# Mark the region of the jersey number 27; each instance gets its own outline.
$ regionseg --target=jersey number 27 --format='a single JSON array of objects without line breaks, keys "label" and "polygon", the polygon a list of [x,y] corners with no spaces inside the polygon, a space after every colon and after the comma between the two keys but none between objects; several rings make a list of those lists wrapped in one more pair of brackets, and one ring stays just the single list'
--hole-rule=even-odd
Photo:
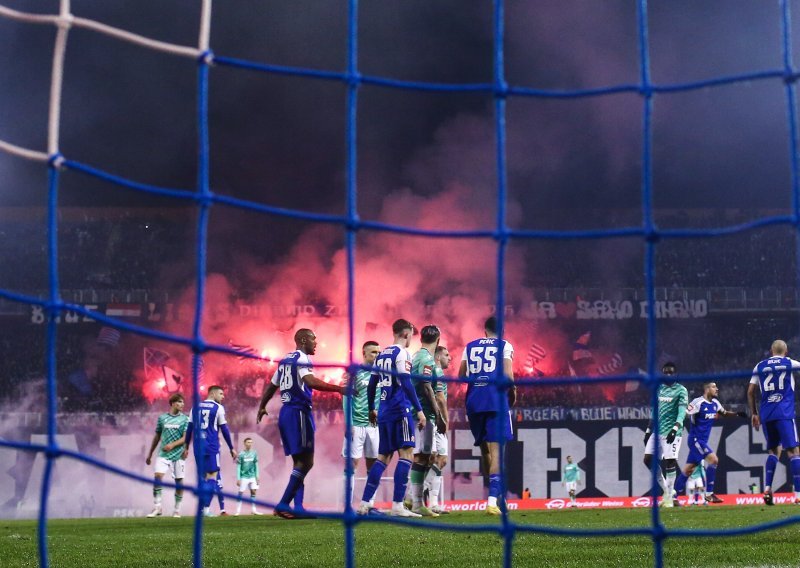
[{"label": "jersey number 27", "polygon": [[767,373],[764,379],[763,388],[764,391],[771,391],[775,390],[775,384],[773,383],[774,373],[780,373],[778,376],[778,389],[783,391],[784,387],[784,382],[786,375],[786,366],[777,366],[773,369],[769,367],[766,367],[762,370]]}]

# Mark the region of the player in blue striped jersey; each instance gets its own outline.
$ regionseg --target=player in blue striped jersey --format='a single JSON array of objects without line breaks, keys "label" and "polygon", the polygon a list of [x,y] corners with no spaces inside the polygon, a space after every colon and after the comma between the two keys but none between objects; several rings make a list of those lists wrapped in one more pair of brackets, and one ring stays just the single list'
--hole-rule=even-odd
[{"label": "player in blue striped jersey", "polygon": [[208,398],[192,410],[192,420],[188,425],[186,433],[186,443],[187,451],[193,435],[195,424],[199,424],[198,440],[194,450],[198,468],[202,473],[205,479],[204,484],[207,492],[203,497],[204,515],[213,516],[209,509],[214,494],[218,489],[217,476],[220,470],[220,462],[219,453],[220,449],[219,434],[222,433],[224,439],[230,450],[231,457],[235,461],[237,457],[237,453],[233,445],[225,414],[225,410],[221,403],[224,399],[224,390],[222,386],[214,385],[208,388]]},{"label": "player in blue striped jersey", "polygon": [[516,401],[516,386],[509,387],[507,401],[498,387],[504,377],[513,382],[513,348],[510,343],[497,337],[497,321],[495,317],[489,317],[484,324],[485,337],[471,341],[464,349],[459,371],[459,378],[467,378],[466,412],[476,446],[480,446],[485,473],[489,475],[489,494],[487,502],[486,513],[492,515],[502,514],[497,504],[500,493],[500,445],[512,439],[512,428],[510,408]]},{"label": "player in blue striped jersey", "polygon": [[[377,423],[379,430],[379,455],[369,472],[361,503],[358,512],[363,515],[370,513],[370,503],[380,483],[382,476],[395,452],[400,455],[394,473],[394,488],[391,515],[405,517],[421,517],[403,506],[415,443],[414,428],[411,412],[412,406],[418,420],[417,427],[421,430],[425,428],[426,418],[410,379],[412,361],[408,348],[415,328],[408,320],[400,319],[393,323],[394,344],[384,349],[374,363],[381,371],[372,375],[368,390],[368,402],[371,423]],[[381,389],[379,413],[375,409],[375,396],[378,385]]]},{"label": "player in blue striped jersey", "polygon": [[[282,403],[278,423],[285,454],[293,458],[293,468],[283,496],[274,511],[274,515],[287,519],[294,519],[297,513],[303,511],[302,502],[305,478],[314,464],[314,440],[315,426],[312,413],[312,389],[316,390],[346,394],[346,387],[328,383],[314,376],[309,355],[315,355],[318,338],[312,330],[305,328],[297,329],[294,338],[296,350],[288,354],[282,359],[261,398],[257,415],[257,424],[267,413],[266,406],[274,394],[280,389]],[[289,508],[293,499],[295,503],[294,513]]]},{"label": "player in blue striped jersey", "polygon": [[[757,431],[763,423],[768,453],[765,468],[765,484],[763,498],[767,505],[773,505],[772,482],[782,448],[789,454],[796,503],[800,503],[800,450],[798,450],[798,436],[795,421],[795,384],[793,371],[800,370],[800,362],[787,357],[787,344],[781,340],[775,340],[771,347],[771,356],[756,365],[748,389],[748,400],[752,416],[752,426]],[[760,407],[756,409],[756,388],[760,389],[761,397]]]},{"label": "player in blue striped jersey", "polygon": [[689,403],[686,413],[692,419],[688,439],[689,454],[685,466],[675,483],[675,489],[678,494],[682,493],[687,480],[691,477],[695,469],[704,459],[707,464],[706,475],[704,484],[706,501],[713,503],[723,503],[714,493],[714,487],[718,458],[709,445],[709,440],[714,422],[721,417],[745,417],[746,413],[725,410],[717,397],[719,390],[715,382],[708,382],[703,384],[703,396],[696,398]]}]

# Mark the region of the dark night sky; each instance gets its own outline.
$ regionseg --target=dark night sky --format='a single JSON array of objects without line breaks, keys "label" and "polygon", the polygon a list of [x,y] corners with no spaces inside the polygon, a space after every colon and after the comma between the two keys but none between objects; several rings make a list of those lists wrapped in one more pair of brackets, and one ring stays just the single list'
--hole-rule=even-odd
[{"label": "dark night sky", "polygon": [[[83,29],[72,30],[67,51],[61,146],[67,157],[134,180],[173,187],[193,188],[196,168],[195,65],[189,60],[143,49]],[[215,191],[275,205],[336,213],[344,211],[344,129],[345,87],[341,83],[276,76],[218,66],[210,73],[212,184]],[[655,201],[658,207],[710,207],[787,208],[790,203],[786,94],[779,79],[656,97],[653,116]],[[635,94],[578,100],[508,99],[508,170],[513,224],[530,228],[552,223],[551,208],[572,210],[579,216],[609,208],[640,208],[642,100]],[[471,187],[472,203],[493,209],[495,176],[493,104],[490,95],[415,93],[366,86],[359,92],[359,210],[365,219],[377,216],[388,193],[406,188],[421,196],[433,195],[453,183]],[[566,89],[638,82],[639,69],[635,1],[539,0],[507,3],[506,75],[513,85]],[[492,8],[490,2],[387,0],[360,3],[359,67],[362,73],[421,81],[488,82],[492,77]],[[777,2],[669,0],[650,3],[651,76],[658,85],[781,67],[780,16]],[[346,59],[346,2],[315,0],[285,2],[240,0],[214,4],[211,43],[216,54],[277,64],[343,71]],[[34,149],[45,148],[47,103],[54,29],[0,20],[0,138]],[[189,45],[196,43],[200,3],[184,1],[102,2],[74,0],[72,13],[163,40]],[[44,167],[0,154],[0,205],[43,205],[46,187]],[[63,205],[172,205],[167,200],[131,193],[70,171],[63,177]],[[55,13],[58,2],[4,1],[7,6],[30,11]]]}]

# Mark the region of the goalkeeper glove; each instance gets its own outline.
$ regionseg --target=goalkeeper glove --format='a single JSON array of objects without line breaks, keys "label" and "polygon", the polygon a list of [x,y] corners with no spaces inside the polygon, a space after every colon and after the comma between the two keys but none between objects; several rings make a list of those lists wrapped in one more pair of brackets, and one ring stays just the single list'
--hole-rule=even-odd
[{"label": "goalkeeper glove", "polygon": [[666,440],[667,444],[672,444],[677,436],[678,430],[679,427],[677,425],[672,428],[668,434],[667,433]]},{"label": "goalkeeper glove", "polygon": [[736,416],[741,417],[747,417],[747,412],[743,411],[738,411],[737,413],[736,411]]},{"label": "goalkeeper glove", "polygon": [[646,446],[652,433],[649,427],[648,427],[645,432],[644,437],[644,445]]}]

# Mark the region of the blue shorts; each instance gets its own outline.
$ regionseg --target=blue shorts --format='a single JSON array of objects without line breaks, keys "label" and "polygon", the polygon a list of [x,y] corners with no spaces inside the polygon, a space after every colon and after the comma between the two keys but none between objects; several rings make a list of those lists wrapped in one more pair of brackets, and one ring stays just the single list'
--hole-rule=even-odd
[{"label": "blue shorts", "polygon": [[220,471],[220,464],[219,451],[214,453],[207,453],[203,456],[201,464],[203,474],[207,474],[216,473]]},{"label": "blue shorts", "polygon": [[707,441],[703,441],[690,438],[689,443],[689,452],[686,463],[689,464],[699,464],[705,457],[714,451],[708,446]]},{"label": "blue shorts", "polygon": [[510,412],[480,412],[478,413],[468,414],[468,419],[473,436],[475,441],[474,446],[479,446],[484,442],[491,442],[504,443],[513,439],[511,416]]},{"label": "blue shorts", "polygon": [[410,416],[406,415],[398,419],[388,422],[378,423],[379,433],[379,446],[378,450],[380,455],[388,455],[402,448],[415,447],[415,426]]},{"label": "blue shorts", "polygon": [[315,426],[312,414],[309,410],[283,405],[280,411],[278,423],[284,452],[287,456],[314,452],[314,440]]},{"label": "blue shorts", "polygon": [[767,449],[775,448],[780,445],[785,450],[793,448],[798,446],[798,438],[797,431],[794,419],[780,419],[766,422],[762,424],[767,445]]}]

